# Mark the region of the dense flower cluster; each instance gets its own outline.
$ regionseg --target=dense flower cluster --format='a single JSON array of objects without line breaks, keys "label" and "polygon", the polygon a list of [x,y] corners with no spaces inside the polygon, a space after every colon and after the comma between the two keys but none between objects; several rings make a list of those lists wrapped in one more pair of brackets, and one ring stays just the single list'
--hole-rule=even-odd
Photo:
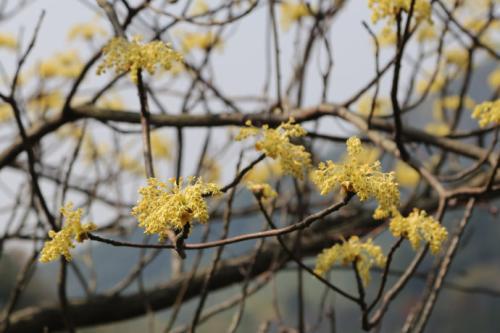
[{"label": "dense flower cluster", "polygon": [[[373,23],[375,23],[382,19],[386,19],[393,20],[400,11],[408,12],[410,8],[412,1],[410,0],[368,0],[368,5],[372,12],[371,19]],[[416,0],[414,6],[414,14],[413,14],[417,21],[430,20],[431,12],[431,5],[429,0]]]},{"label": "dense flower cluster", "polygon": [[60,231],[56,232],[52,230],[47,233],[52,240],[46,241],[40,255],[39,261],[45,263],[58,259],[62,255],[69,262],[72,258],[70,249],[75,247],[73,240],[75,240],[80,243],[87,239],[87,233],[96,229],[96,225],[92,223],[81,224],[81,217],[83,213],[82,209],[73,210],[73,203],[69,203],[60,209],[61,213],[65,219],[65,223]]},{"label": "dense flower cluster", "polygon": [[170,69],[173,61],[179,61],[182,59],[181,55],[172,49],[170,44],[159,41],[154,41],[147,43],[143,43],[141,36],[134,36],[130,42],[123,38],[114,38],[103,48],[104,60],[99,66],[97,70],[97,74],[102,74],[109,68],[114,68],[117,74],[129,71],[133,82],[137,82],[139,70],[145,70],[150,74],[154,74],[158,65],[166,70]]},{"label": "dense flower cluster", "polygon": [[396,237],[404,237],[408,239],[414,249],[418,249],[422,241],[424,241],[428,243],[433,254],[439,253],[443,243],[446,239],[448,234],[446,229],[436,220],[431,216],[427,216],[426,212],[416,209],[406,217],[403,217],[398,211],[392,219],[391,219],[389,228],[392,234]]},{"label": "dense flower cluster", "polygon": [[338,263],[345,265],[355,262],[358,271],[364,285],[367,286],[371,278],[370,273],[370,268],[374,265],[381,267],[385,266],[387,259],[380,246],[373,244],[371,239],[370,239],[363,243],[357,236],[352,236],[348,241],[341,244],[336,244],[332,247],[324,250],[318,255],[316,263],[315,272],[319,275],[324,276],[331,268],[334,264]]},{"label": "dense flower cluster", "polygon": [[491,123],[495,125],[500,124],[500,98],[495,101],[490,101],[484,102],[476,106],[472,114],[472,118],[479,120],[480,127],[484,127]]},{"label": "dense flower cluster", "polygon": [[313,182],[318,186],[322,195],[326,194],[340,186],[346,191],[355,193],[361,201],[373,198],[377,200],[378,206],[373,215],[374,219],[380,219],[388,217],[393,209],[399,207],[399,190],[393,172],[385,173],[381,172],[381,165],[379,161],[371,163],[364,163],[360,162],[365,153],[360,140],[356,137],[351,137],[347,142],[347,156],[344,162],[336,164],[330,160],[325,163],[320,163],[318,169],[313,172],[312,177]]},{"label": "dense flower cluster", "polygon": [[169,179],[167,184],[155,178],[149,178],[147,186],[141,188],[139,192],[142,197],[137,204],[132,210],[132,215],[138,219],[140,227],[144,228],[146,234],[158,234],[161,239],[165,238],[169,230],[178,230],[183,228],[183,226],[195,220],[203,223],[207,221],[209,217],[208,208],[206,203],[204,197],[208,195],[215,195],[221,193],[218,185],[211,183],[204,183],[200,178],[190,177],[185,184],[182,178],[178,182],[173,178]]},{"label": "dense flower cluster", "polygon": [[250,121],[246,122],[247,127],[241,129],[240,133],[236,136],[235,140],[243,140],[249,137],[256,136],[260,137],[255,146],[256,150],[263,152],[267,156],[273,159],[277,159],[284,173],[287,173],[299,179],[303,179],[304,173],[311,165],[311,158],[310,153],[306,151],[304,146],[291,143],[290,138],[305,136],[306,132],[299,124],[294,124],[294,120],[290,119],[287,123],[282,123],[275,129],[265,125],[260,129],[253,126]]}]

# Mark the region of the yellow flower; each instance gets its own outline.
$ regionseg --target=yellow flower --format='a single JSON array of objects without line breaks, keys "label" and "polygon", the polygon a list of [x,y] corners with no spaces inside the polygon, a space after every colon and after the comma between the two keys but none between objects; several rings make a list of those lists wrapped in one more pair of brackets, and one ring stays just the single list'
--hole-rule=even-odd
[{"label": "yellow flower", "polygon": [[[373,116],[382,116],[390,114],[391,106],[390,101],[386,98],[377,98],[375,102],[375,106]],[[365,95],[359,99],[357,111],[364,116],[369,116],[371,110],[373,98],[367,95]]]},{"label": "yellow flower", "polygon": [[100,108],[107,109],[115,111],[121,111],[125,110],[125,104],[120,96],[116,95],[115,95],[111,97],[106,97],[102,99],[97,103]]},{"label": "yellow flower", "polygon": [[[458,107],[460,102],[460,96],[456,95],[448,96],[438,99],[434,102],[433,112],[434,118],[439,121],[444,121],[444,109],[455,111]],[[462,107],[469,109],[473,109],[476,105],[475,101],[471,98],[465,95]]]},{"label": "yellow flower", "polygon": [[285,1],[283,1],[280,6],[281,15],[280,24],[283,30],[288,30],[292,24],[299,21],[304,17],[311,16],[312,14],[306,4],[302,2],[297,3],[293,3]]},{"label": "yellow flower", "polygon": [[467,50],[460,48],[456,48],[446,51],[444,55],[446,63],[450,65],[455,65],[457,68],[462,69],[466,67],[468,63],[469,59],[469,56]]},{"label": "yellow flower", "polygon": [[218,182],[220,179],[221,173],[221,169],[220,164],[213,158],[207,157],[203,160],[202,165],[202,167],[201,174],[203,178],[204,179],[208,182]]},{"label": "yellow flower", "polygon": [[442,74],[438,74],[435,79],[431,82],[428,81],[430,80],[422,80],[418,81],[416,88],[417,93],[424,93],[428,87],[430,93],[439,92],[444,86],[446,82],[445,78]]},{"label": "yellow flower", "polygon": [[392,26],[384,26],[383,28],[377,36],[378,44],[379,42],[380,47],[391,47],[396,45],[397,39],[396,32],[390,27]]},{"label": "yellow flower", "polygon": [[[378,21],[384,19],[388,19],[390,23],[393,21],[398,13],[402,11],[404,12],[408,12],[412,1],[410,0],[368,0],[368,5],[372,12],[371,19],[373,23],[377,23]],[[419,22],[425,20],[430,20],[431,12],[431,6],[429,0],[416,0],[414,6],[414,14],[415,19]]]},{"label": "yellow flower", "polygon": [[80,73],[83,67],[83,63],[77,52],[74,49],[69,51],[63,52],[55,54],[53,57],[47,60],[40,62],[37,68],[38,75],[42,78],[47,79],[57,77],[69,78],[73,78],[77,77]]},{"label": "yellow flower", "polygon": [[412,188],[418,185],[420,178],[420,174],[407,164],[403,162],[398,160],[395,166],[395,173],[396,179],[399,185],[406,187]]},{"label": "yellow flower", "polygon": [[488,76],[488,82],[493,91],[494,90],[500,89],[500,67],[499,67]]},{"label": "yellow flower", "polygon": [[149,178],[147,186],[141,188],[139,192],[142,197],[137,204],[132,210],[132,215],[138,219],[140,227],[144,228],[146,234],[158,234],[161,239],[165,238],[169,230],[181,230],[187,224],[197,220],[202,223],[207,222],[209,217],[208,208],[206,203],[204,197],[210,195],[216,195],[220,193],[218,185],[211,183],[205,183],[199,178],[190,177],[185,185],[183,179],[178,182],[173,178],[169,179],[168,183],[162,182],[154,178]]},{"label": "yellow flower", "polygon": [[484,127],[490,123],[496,125],[500,124],[500,98],[495,101],[490,101],[484,102],[476,106],[472,114],[472,118],[479,120],[479,126]]},{"label": "yellow flower", "polygon": [[381,165],[379,161],[371,163],[364,163],[360,162],[365,153],[360,140],[356,137],[351,137],[347,142],[347,149],[348,155],[343,163],[336,164],[330,160],[325,163],[320,163],[317,170],[312,173],[312,179],[320,191],[321,195],[325,195],[336,188],[340,186],[346,191],[355,193],[361,201],[373,198],[377,200],[378,206],[373,215],[374,219],[383,219],[390,215],[393,209],[397,209],[399,205],[400,195],[398,185],[395,180],[394,172],[384,173],[381,170]]},{"label": "yellow flower", "polygon": [[70,138],[78,140],[82,136],[83,132],[82,128],[76,124],[74,123],[70,123],[61,127],[57,130],[56,134],[60,139]]},{"label": "yellow flower", "polygon": [[417,38],[418,42],[422,43],[426,41],[431,41],[436,39],[437,38],[437,34],[434,25],[427,23],[422,23],[417,32]]},{"label": "yellow flower", "polygon": [[244,177],[245,181],[249,182],[258,183],[263,183],[267,182],[271,179],[276,178],[280,178],[283,174],[283,172],[279,162],[274,161],[270,163],[262,163],[258,165],[253,168],[247,173],[246,173]]},{"label": "yellow flower", "polygon": [[202,15],[208,12],[209,11],[209,7],[205,0],[195,0],[189,12],[189,15],[193,16]]},{"label": "yellow flower", "polygon": [[139,161],[133,157],[128,154],[124,153],[122,153],[118,155],[118,164],[121,170],[140,176],[143,176],[145,173],[144,165]]},{"label": "yellow flower", "polygon": [[248,127],[241,129],[235,140],[239,141],[252,136],[262,137],[255,144],[256,150],[263,152],[266,156],[279,161],[282,171],[299,179],[303,179],[305,171],[311,167],[311,155],[306,151],[304,146],[291,143],[289,138],[305,136],[306,132],[299,124],[294,124],[294,120],[290,119],[287,123],[282,123],[276,129],[270,128],[266,124],[260,129],[253,126],[249,120],[246,124]]},{"label": "yellow flower", "polygon": [[188,32],[183,32],[179,35],[181,35],[181,41],[180,39],[181,46],[184,52],[187,53],[194,49],[207,50],[213,48],[217,48],[221,49],[223,46],[223,42],[219,36],[216,36],[213,32],[209,31],[204,33]]},{"label": "yellow flower", "polygon": [[56,91],[41,93],[28,101],[27,107],[30,112],[46,112],[49,110],[58,109],[62,106],[64,101],[61,92],[56,90]]},{"label": "yellow flower", "polygon": [[61,213],[65,219],[64,225],[60,231],[56,232],[52,230],[47,233],[52,240],[46,241],[40,255],[39,261],[43,263],[49,262],[58,259],[61,255],[64,256],[67,261],[71,261],[72,257],[70,251],[70,249],[75,247],[73,240],[75,240],[80,243],[87,239],[87,233],[96,229],[96,225],[92,223],[81,224],[81,217],[83,213],[82,209],[73,210],[73,203],[69,203],[60,209]]},{"label": "yellow flower", "polygon": [[15,50],[17,46],[17,41],[15,37],[11,34],[5,33],[1,33],[0,31],[0,48],[5,47],[3,48],[13,49]]},{"label": "yellow flower", "polygon": [[152,133],[150,138],[151,140],[151,149],[153,156],[159,158],[167,160],[169,160],[171,157],[170,143],[167,137],[160,135],[162,134],[156,133]]},{"label": "yellow flower", "polygon": [[68,40],[74,40],[80,38],[84,40],[89,41],[93,40],[97,35],[103,36],[107,36],[107,31],[94,20],[93,21],[84,23],[75,24],[69,31],[67,36]]},{"label": "yellow flower", "polygon": [[357,236],[352,236],[348,241],[341,244],[336,244],[332,247],[324,250],[318,255],[316,263],[315,272],[319,275],[324,276],[331,268],[334,264],[339,263],[345,266],[354,261],[365,288],[368,285],[371,279],[370,270],[373,265],[376,265],[382,268],[386,265],[387,258],[385,256],[380,246],[374,244],[370,238],[365,242],[361,242]]},{"label": "yellow flower", "polygon": [[265,183],[258,183],[248,182],[247,184],[247,188],[257,196],[263,199],[264,200],[268,200],[277,197],[277,193],[276,192],[269,184]]},{"label": "yellow flower", "polygon": [[0,123],[6,122],[13,118],[13,113],[9,104],[0,104]]},{"label": "yellow flower", "polygon": [[117,74],[129,71],[133,82],[136,83],[138,78],[138,70],[146,70],[151,75],[155,73],[157,67],[159,66],[165,70],[170,70],[173,61],[181,61],[181,55],[172,49],[170,44],[159,41],[154,41],[147,43],[142,43],[142,38],[136,35],[130,42],[123,38],[113,38],[103,49],[103,53],[105,57],[102,63],[98,66],[97,75],[104,73],[109,68],[114,68]]},{"label": "yellow flower", "polygon": [[103,143],[96,144],[94,140],[90,134],[86,134],[82,142],[82,159],[88,164],[90,164],[105,156],[109,152],[110,148],[107,144]]},{"label": "yellow flower", "polygon": [[439,252],[443,243],[446,239],[448,234],[446,228],[431,216],[427,216],[427,212],[415,209],[406,218],[399,214],[399,212],[391,219],[389,227],[392,234],[396,237],[404,237],[408,239],[415,250],[419,248],[422,241],[429,243],[431,251],[434,255]]},{"label": "yellow flower", "polygon": [[445,136],[449,134],[450,133],[450,129],[449,124],[448,124],[444,122],[438,121],[436,122],[430,123],[425,126],[425,131],[430,134],[437,136]]}]

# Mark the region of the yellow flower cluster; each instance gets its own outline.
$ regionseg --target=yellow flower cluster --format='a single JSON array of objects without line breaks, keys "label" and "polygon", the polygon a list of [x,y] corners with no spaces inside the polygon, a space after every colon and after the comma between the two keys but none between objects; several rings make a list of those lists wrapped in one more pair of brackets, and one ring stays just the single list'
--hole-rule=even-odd
[{"label": "yellow flower cluster", "polygon": [[153,156],[159,158],[163,159],[168,160],[171,158],[170,144],[169,139],[157,133],[152,133],[150,138],[151,140],[151,149]]},{"label": "yellow flower cluster", "polygon": [[84,40],[89,41],[93,40],[98,35],[102,36],[106,36],[107,34],[106,30],[94,21],[90,21],[92,22],[81,23],[74,25],[69,31],[67,36],[68,40],[74,40],[80,38]]},{"label": "yellow flower cluster", "polygon": [[496,99],[498,100],[484,102],[476,106],[472,114],[472,118],[479,120],[480,127],[484,127],[491,123],[492,124],[496,125],[500,124],[500,99]]},{"label": "yellow flower cluster", "polygon": [[255,149],[262,152],[267,156],[273,159],[277,159],[284,173],[287,173],[299,179],[303,179],[304,171],[310,168],[311,164],[311,158],[310,153],[306,151],[304,146],[291,143],[289,138],[305,136],[306,132],[299,124],[294,124],[294,119],[290,119],[287,123],[282,123],[276,129],[270,128],[266,124],[260,129],[252,125],[251,121],[246,122],[247,127],[241,129],[240,133],[236,136],[235,141],[243,140],[249,137],[256,136],[261,137],[255,144]]},{"label": "yellow flower cluster", "polygon": [[51,58],[47,60],[40,62],[37,68],[38,75],[42,78],[47,79],[57,77],[69,78],[73,78],[77,77],[80,73],[83,66],[83,63],[77,52],[74,50],[70,50],[70,51],[58,53]]},{"label": "yellow flower cluster", "polygon": [[140,176],[146,175],[145,174],[145,172],[144,165],[139,161],[133,157],[126,153],[120,153],[117,158],[118,160],[118,164],[121,170]]},{"label": "yellow flower cluster", "polygon": [[280,20],[280,24],[283,30],[288,30],[292,24],[299,21],[304,17],[311,16],[312,14],[308,7],[304,2],[292,3],[288,1],[283,1],[280,6],[281,16]]},{"label": "yellow flower cluster", "polygon": [[109,68],[114,68],[116,73],[121,73],[129,71],[133,82],[137,82],[139,70],[145,70],[150,74],[154,74],[155,70],[159,66],[166,70],[170,69],[173,61],[181,61],[182,57],[180,54],[172,49],[170,44],[159,41],[154,41],[147,43],[142,43],[142,38],[139,36],[134,36],[130,42],[123,38],[113,38],[103,49],[104,59],[97,69],[97,75],[102,74]]},{"label": "yellow flower cluster", "polygon": [[397,38],[396,33],[392,28],[391,26],[384,26],[377,36],[378,44],[379,42],[380,47],[391,47],[395,46],[397,42]]},{"label": "yellow flower cluster", "polygon": [[427,23],[423,23],[419,28],[417,32],[417,38],[418,42],[423,43],[423,42],[435,40],[437,38],[437,34],[434,25]]},{"label": "yellow flower cluster", "polygon": [[274,161],[270,163],[262,163],[254,167],[249,172],[245,174],[244,179],[246,182],[262,183],[266,182],[274,178],[279,178],[284,174],[279,163]]},{"label": "yellow flower cluster", "polygon": [[58,259],[61,255],[64,256],[67,261],[71,261],[72,257],[70,251],[70,249],[75,247],[73,240],[75,240],[80,243],[87,239],[87,233],[96,229],[96,225],[92,223],[81,224],[81,217],[83,213],[82,209],[73,210],[73,203],[69,203],[60,209],[61,213],[65,219],[64,225],[60,231],[56,232],[52,230],[47,233],[52,240],[46,241],[40,255],[39,262],[46,263]]},{"label": "yellow flower cluster", "polygon": [[[408,12],[412,1],[410,0],[368,0],[368,5],[372,12],[371,19],[374,24],[380,20],[385,19],[394,20],[397,14],[402,11]],[[414,6],[414,14],[413,14],[417,21],[430,20],[431,12],[431,5],[429,0],[416,0]]]},{"label": "yellow flower cluster", "polygon": [[469,59],[469,56],[467,50],[460,48],[454,48],[449,50],[444,53],[445,60],[448,65],[453,65],[457,67],[458,69],[462,69],[466,67],[468,63]]},{"label": "yellow flower cluster", "polygon": [[199,15],[202,15],[208,12],[210,8],[209,7],[205,0],[195,0],[191,7],[189,11],[189,15],[195,16]]},{"label": "yellow flower cluster", "polygon": [[396,179],[399,185],[406,187],[413,188],[417,186],[420,179],[420,174],[410,166],[402,161],[398,160],[395,166],[395,173]]},{"label": "yellow flower cluster", "polygon": [[426,212],[416,209],[405,218],[397,212],[391,220],[389,227],[392,234],[396,237],[404,237],[408,239],[415,250],[419,248],[422,241],[429,243],[431,251],[434,255],[439,252],[443,243],[446,239],[448,234],[446,229],[436,220],[431,216],[427,216]]},{"label": "yellow flower cluster", "polygon": [[449,134],[450,134],[450,125],[442,121],[437,121],[427,124],[425,127],[425,131],[430,134],[437,136],[445,136]]},{"label": "yellow flower cluster", "polygon": [[14,49],[17,47],[17,42],[16,38],[12,35],[11,34],[3,33],[0,32],[0,48],[5,47],[3,48]]},{"label": "yellow flower cluster", "polygon": [[209,31],[204,33],[192,32],[185,32],[181,33],[181,46],[184,52],[187,53],[194,49],[207,50],[211,48],[219,48],[219,49],[223,47],[223,42],[219,36],[216,36],[213,32]]},{"label": "yellow flower cluster", "polygon": [[59,91],[55,90],[49,92],[43,93],[43,92],[28,101],[27,107],[30,112],[46,112],[49,110],[58,109],[63,106],[64,101],[62,93]]},{"label": "yellow flower cluster", "polygon": [[9,104],[0,104],[0,123],[6,122],[13,118],[14,115]]},{"label": "yellow flower cluster", "polygon": [[430,77],[429,80],[425,80],[425,79],[418,81],[416,88],[416,92],[423,93],[428,88],[430,93],[433,93],[438,92],[443,88],[446,83],[446,79],[442,74],[438,74],[435,79],[431,82],[430,81]]},{"label": "yellow flower cluster", "polygon": [[125,110],[125,104],[122,99],[119,95],[113,95],[113,96],[102,98],[104,99],[99,100],[98,105],[98,107],[115,111],[121,111]]},{"label": "yellow flower cluster", "polygon": [[84,163],[90,164],[107,155],[110,150],[110,148],[107,144],[103,142],[96,144],[96,143],[90,134],[86,134],[83,139],[82,146],[82,159],[86,162]]},{"label": "yellow flower cluster", "polygon": [[[375,105],[373,115],[376,116],[381,116],[388,115],[390,112],[391,105],[390,101],[386,98],[376,98]],[[357,109],[360,114],[367,116],[370,114],[373,98],[367,95],[360,98]]]},{"label": "yellow flower cluster", "polygon": [[220,165],[215,158],[207,157],[205,157],[202,163],[202,167],[201,172],[202,178],[204,179],[208,182],[217,182],[220,180],[221,174],[221,167]]},{"label": "yellow flower cluster", "polygon": [[258,183],[248,182],[247,184],[247,188],[253,193],[260,198],[264,200],[268,200],[277,197],[277,193],[276,192],[269,184],[265,183]]},{"label": "yellow flower cluster", "polygon": [[162,182],[155,178],[149,178],[147,186],[141,188],[139,192],[142,197],[137,204],[132,210],[132,215],[136,217],[139,222],[139,226],[144,228],[146,234],[158,234],[161,239],[165,238],[169,230],[180,230],[185,225],[195,220],[204,223],[209,219],[208,207],[203,197],[210,195],[216,195],[220,193],[218,185],[211,183],[204,183],[200,178],[190,177],[185,185],[183,179],[180,179],[179,183],[173,178],[169,179],[168,183]]},{"label": "yellow flower cluster", "polygon": [[352,236],[348,241],[341,244],[336,244],[332,247],[324,250],[318,255],[316,263],[315,272],[319,275],[324,276],[331,268],[337,262],[344,265],[355,262],[358,271],[364,286],[367,286],[371,278],[370,274],[370,270],[373,265],[376,265],[382,268],[385,266],[387,259],[380,246],[373,244],[371,239],[369,239],[365,242],[361,242],[357,236]]},{"label": "yellow flower cluster", "polygon": [[325,163],[320,163],[318,169],[312,173],[312,180],[320,190],[321,194],[324,195],[340,186],[346,191],[355,193],[362,202],[372,197],[377,200],[378,206],[373,215],[374,219],[382,219],[388,217],[394,208],[396,209],[399,205],[399,192],[398,185],[395,180],[394,172],[386,173],[381,172],[381,165],[379,161],[371,163],[364,163],[360,162],[365,153],[360,140],[356,137],[352,137],[347,140],[347,156],[344,162],[336,164],[330,160]]},{"label": "yellow flower cluster", "polygon": [[488,83],[493,90],[495,90],[500,89],[500,67],[499,67],[491,73],[488,77]]}]

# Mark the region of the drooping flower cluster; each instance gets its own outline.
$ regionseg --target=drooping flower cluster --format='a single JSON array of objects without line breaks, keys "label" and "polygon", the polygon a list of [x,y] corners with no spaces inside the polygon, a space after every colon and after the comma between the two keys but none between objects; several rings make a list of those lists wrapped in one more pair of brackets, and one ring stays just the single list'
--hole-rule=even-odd
[{"label": "drooping flower cluster", "polygon": [[309,152],[307,152],[304,146],[295,144],[290,142],[290,138],[305,136],[306,132],[299,124],[294,124],[294,120],[290,119],[287,123],[280,124],[277,128],[271,128],[267,125],[263,125],[261,129],[254,127],[250,121],[246,122],[247,127],[241,129],[240,133],[236,136],[235,141],[243,140],[249,137],[256,136],[260,138],[255,145],[256,150],[260,151],[270,158],[278,160],[284,173],[290,174],[299,179],[303,179],[304,173],[311,165],[311,157]]},{"label": "drooping flower cluster", "polygon": [[161,239],[165,238],[169,230],[179,230],[192,221],[197,220],[202,223],[206,223],[209,217],[207,204],[204,197],[208,195],[216,195],[220,193],[218,185],[211,183],[204,183],[201,178],[190,177],[185,184],[183,178],[178,182],[173,178],[169,179],[167,184],[155,178],[149,178],[147,186],[141,188],[139,192],[142,197],[137,204],[132,210],[132,215],[136,217],[139,222],[139,226],[145,229],[145,234],[158,234]]},{"label": "drooping flower cluster", "polygon": [[57,259],[62,255],[67,261],[71,261],[72,257],[70,249],[75,247],[73,241],[75,240],[80,243],[87,239],[88,233],[96,229],[96,225],[92,223],[81,224],[81,217],[83,213],[82,209],[73,210],[73,203],[68,203],[60,210],[65,220],[63,227],[57,232],[51,230],[48,234],[51,239],[52,240],[46,241],[40,255],[39,261],[43,263],[49,262]]},{"label": "drooping flower cluster", "polygon": [[337,164],[330,160],[325,163],[320,163],[318,169],[313,172],[312,176],[312,180],[320,190],[321,194],[324,195],[340,186],[346,191],[355,193],[361,201],[373,198],[377,200],[378,206],[373,215],[374,219],[382,219],[388,217],[391,213],[393,209],[399,207],[399,192],[398,185],[395,180],[395,176],[393,172],[387,173],[382,173],[380,162],[364,163],[360,162],[365,153],[360,140],[356,137],[351,137],[347,142],[347,156],[344,162]]},{"label": "drooping flower cluster", "polygon": [[368,239],[366,242],[362,242],[357,236],[352,236],[349,240],[340,244],[336,244],[332,247],[324,250],[318,255],[315,268],[315,272],[319,275],[323,276],[337,263],[344,265],[355,262],[358,271],[364,286],[367,286],[371,278],[370,270],[373,265],[376,265],[382,268],[385,266],[387,259],[380,246],[373,244],[372,240]]},{"label": "drooping flower cluster", "polygon": [[415,209],[407,217],[403,217],[398,211],[392,219],[391,219],[389,228],[392,234],[396,237],[404,237],[408,239],[415,250],[419,248],[423,240],[428,243],[433,254],[439,253],[443,243],[446,239],[448,234],[446,228],[431,216],[428,216],[425,211]]},{"label": "drooping flower cluster", "polygon": [[500,98],[495,101],[490,101],[484,102],[476,106],[472,114],[472,118],[479,120],[480,127],[484,127],[490,124],[496,125],[500,124]]},{"label": "drooping flower cluster", "polygon": [[160,67],[166,70],[170,69],[173,61],[180,61],[182,58],[180,54],[172,49],[170,44],[159,41],[154,41],[147,43],[143,43],[141,36],[134,36],[130,42],[123,38],[113,38],[103,49],[104,59],[97,69],[97,74],[103,74],[107,69],[112,68],[118,73],[130,71],[131,78],[133,82],[137,82],[139,70],[145,70],[150,74],[154,74],[157,68]]},{"label": "drooping flower cluster", "polygon": [[[409,12],[412,1],[410,0],[368,0],[368,5],[372,12],[371,19],[374,24],[380,20],[387,19],[391,21],[395,19],[396,15],[401,12]],[[416,0],[414,6],[413,15],[417,21],[429,20],[431,15],[431,5],[429,0]]]}]

